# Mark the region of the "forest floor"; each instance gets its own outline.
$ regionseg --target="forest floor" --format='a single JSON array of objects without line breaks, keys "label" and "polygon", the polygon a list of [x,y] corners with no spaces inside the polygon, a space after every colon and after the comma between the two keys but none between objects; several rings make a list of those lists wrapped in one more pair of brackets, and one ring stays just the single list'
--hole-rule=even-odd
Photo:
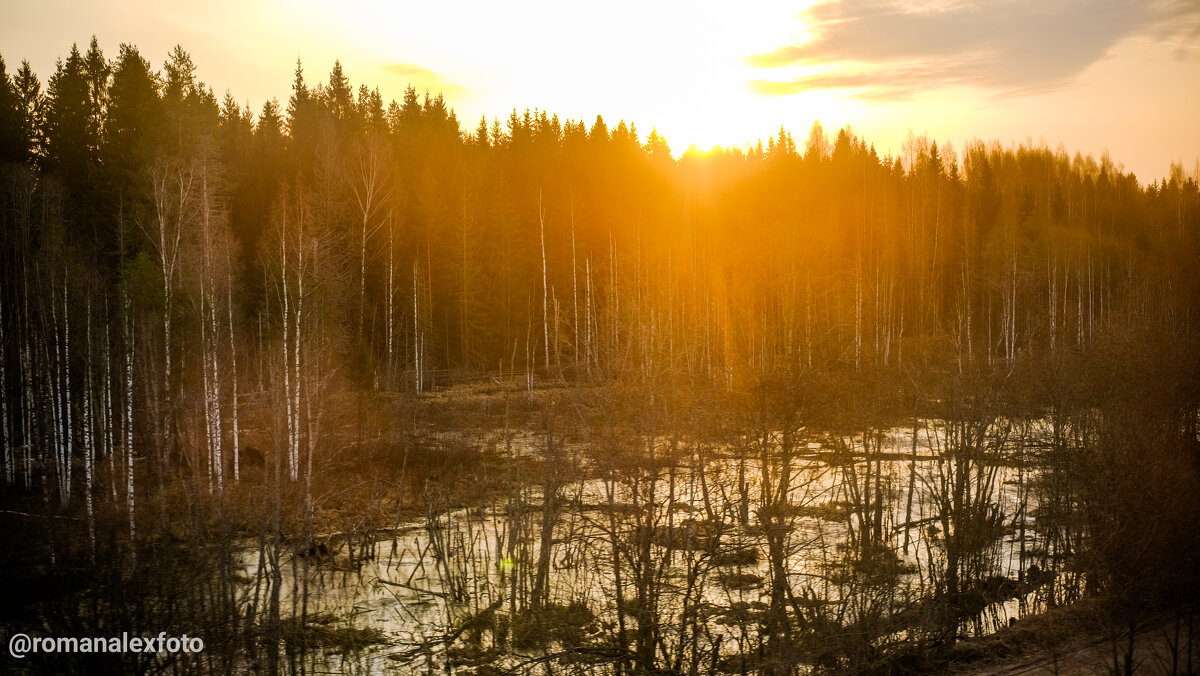
[{"label": "forest floor", "polygon": [[[1071,674],[1114,674],[1133,673],[1141,675],[1191,674],[1200,668],[1200,646],[1191,640],[1195,618],[1171,612],[1145,613],[1132,633],[1127,629],[1114,631],[1108,620],[1108,612],[1097,602],[1081,602],[1074,605],[1027,617],[992,635],[964,642],[954,648],[946,672],[962,676],[1041,676]],[[1132,646],[1131,672],[1126,671],[1126,656]]]}]

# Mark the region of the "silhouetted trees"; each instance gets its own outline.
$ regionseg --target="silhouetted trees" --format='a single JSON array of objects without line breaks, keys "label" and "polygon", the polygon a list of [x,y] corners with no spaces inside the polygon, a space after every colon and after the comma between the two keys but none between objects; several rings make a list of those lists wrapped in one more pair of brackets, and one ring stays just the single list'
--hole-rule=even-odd
[{"label": "silhouetted trees", "polygon": [[[530,407],[539,382],[612,389],[594,408],[609,415],[590,440],[607,502],[602,527],[615,620],[613,668],[643,673],[658,665],[703,672],[730,655],[700,621],[715,560],[723,528],[758,529],[769,571],[756,664],[772,673],[789,673],[802,661],[832,670],[876,667],[896,647],[878,639],[906,621],[914,641],[954,642],[980,590],[1006,574],[998,555],[1005,524],[1027,518],[1000,508],[1005,467],[1020,466],[1023,501],[1034,495],[1039,546],[1021,554],[1050,574],[1036,593],[1051,605],[1104,591],[1132,607],[1196,591],[1199,448],[1200,185],[1179,166],[1148,186],[1113,163],[1038,146],[1007,147],[972,139],[960,148],[910,135],[899,157],[884,156],[847,126],[831,137],[814,122],[801,149],[783,127],[763,145],[672,155],[666,138],[626,122],[562,120],[547,111],[526,109],[464,131],[446,99],[410,89],[386,106],[378,90],[354,84],[336,61],[326,82],[309,83],[299,61],[287,106],[268,100],[256,116],[229,92],[219,102],[180,46],[157,71],[132,44],[107,60],[94,38],[84,53],[74,46],[42,87],[26,61],[12,74],[0,59],[0,414],[5,505],[33,518],[85,522],[86,548],[57,533],[35,547],[48,566],[117,562],[121,585],[143,579],[156,564],[139,551],[178,562],[204,551],[204,571],[228,565],[234,528],[259,539],[261,560],[278,582],[289,537],[311,548],[332,490],[322,484],[353,456],[400,435],[385,421],[363,430],[362,415],[459,382],[522,376]],[[537,424],[546,436],[539,519],[517,514],[508,548],[530,562],[528,608],[551,612],[556,529],[567,508],[564,437],[577,423],[565,406],[549,402]],[[810,441],[837,449],[836,483],[849,549],[825,562],[858,575],[831,578],[837,603],[795,580],[797,515],[817,507]],[[688,488],[689,500],[703,494],[707,516],[685,522],[707,545],[681,543],[674,508],[676,468],[692,462],[689,481],[704,483],[703,447],[722,435],[737,447],[736,526],[713,511],[709,485]],[[716,410],[733,401],[746,429],[733,433],[687,409],[686,391]],[[667,565],[678,557],[686,567],[680,608],[667,610]],[[187,597],[208,618],[247,617],[224,586],[221,606]],[[903,590],[901,556],[917,557],[921,602]],[[356,396],[358,440],[345,444],[346,393]],[[889,446],[886,431],[911,427],[911,449]],[[817,639],[844,630],[859,638],[814,649]],[[902,451],[910,457],[903,477],[887,473]],[[528,509],[524,493],[509,487],[513,510]],[[154,607],[149,596],[131,601],[132,614]],[[404,464],[394,484],[412,499]]]}]

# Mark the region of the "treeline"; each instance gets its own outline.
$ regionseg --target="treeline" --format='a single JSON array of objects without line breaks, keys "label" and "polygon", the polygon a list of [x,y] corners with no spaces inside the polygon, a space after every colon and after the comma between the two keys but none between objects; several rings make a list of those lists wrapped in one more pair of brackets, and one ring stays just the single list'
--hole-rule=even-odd
[{"label": "treeline", "polygon": [[[220,103],[180,47],[157,72],[131,44],[109,61],[94,40],[85,54],[74,47],[42,89],[27,63],[0,78],[3,162],[5,467],[10,481],[40,486],[69,502],[74,454],[111,455],[119,447],[154,448],[165,460],[185,436],[209,449],[192,463],[220,485],[226,456],[237,451],[237,398],[255,392],[281,393],[291,475],[297,475],[307,399],[323,386],[420,391],[474,372],[553,377],[683,374],[717,380],[734,389],[762,375],[814,369],[1015,363],[1020,356],[1086,349],[1106,323],[1127,323],[1184,336],[1195,327],[1200,207],[1196,180],[1174,165],[1169,180],[1143,186],[1112,163],[1031,146],[1009,149],[974,141],[961,150],[910,136],[899,157],[882,157],[847,127],[831,141],[816,122],[802,151],[783,128],[765,146],[672,156],[664,138],[652,131],[643,143],[634,125],[566,120],[528,109],[464,134],[446,101],[408,89],[402,102],[384,103],[377,89],[355,88],[336,63],[327,82],[309,85],[299,64],[287,106],[269,100],[256,116],[228,93]],[[104,449],[83,445],[88,424],[105,430]]]},{"label": "treeline", "polygon": [[[177,47],[157,72],[133,45],[106,59],[94,38],[86,53],[74,47],[43,86],[26,62],[10,76],[0,60],[1,395],[6,496],[12,501],[45,499],[44,512],[85,516],[95,557],[97,511],[122,515],[128,560],[136,564],[139,500],[165,494],[180,476],[217,495],[241,479],[247,410],[273,439],[266,453],[288,481],[312,481],[312,457],[337,421],[324,416],[325,402],[338,393],[421,393],[472,378],[634,383],[680,388],[689,383],[747,394],[797,376],[845,374],[848,387],[878,373],[908,383],[929,382],[926,413],[952,409],[956,378],[981,373],[1006,384],[1006,414],[1064,415],[1062,449],[1078,449],[1102,433],[1119,435],[1112,418],[1083,425],[1127,383],[1155,408],[1132,422],[1153,423],[1186,477],[1195,477],[1199,393],[1200,197],[1196,179],[1174,165],[1168,179],[1144,185],[1114,163],[1034,146],[1007,148],[974,140],[961,148],[911,136],[898,156],[884,156],[846,127],[830,137],[814,123],[802,149],[785,130],[752,148],[688,152],[675,161],[664,137],[623,122],[562,120],[546,111],[517,111],[465,133],[445,99],[413,90],[386,105],[377,89],[354,85],[336,62],[326,82],[310,83],[298,62],[289,102],[269,101],[256,113],[196,80],[194,63]],[[1092,485],[1064,493],[1064,521],[1084,497],[1109,505]],[[1141,447],[1124,437],[1112,448]]]}]

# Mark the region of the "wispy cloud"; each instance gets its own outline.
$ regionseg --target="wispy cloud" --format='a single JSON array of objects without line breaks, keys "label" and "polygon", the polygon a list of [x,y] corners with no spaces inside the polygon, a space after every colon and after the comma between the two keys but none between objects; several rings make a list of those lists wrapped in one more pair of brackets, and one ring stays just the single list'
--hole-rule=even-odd
[{"label": "wispy cloud", "polygon": [[[787,45],[749,58],[750,64],[766,71],[764,77],[751,83],[754,90],[765,95],[783,95],[815,89],[856,89],[860,98],[900,100],[927,90],[955,86],[974,86],[990,89],[998,95],[1014,95],[1065,88],[1089,66],[1099,60],[1122,39],[1137,34],[1176,35],[1194,30],[1200,19],[1200,4],[1192,1],[1098,0],[997,0],[974,2],[911,3],[894,0],[833,0],[810,7],[801,17],[813,36],[808,42]],[[819,74],[781,79],[769,77],[769,70],[794,65],[821,66]]]},{"label": "wispy cloud", "polygon": [[381,69],[386,73],[401,79],[414,87],[419,91],[428,91],[434,94],[441,93],[450,98],[469,92],[468,88],[454,82],[443,75],[419,65],[410,63],[396,63],[382,66]]}]

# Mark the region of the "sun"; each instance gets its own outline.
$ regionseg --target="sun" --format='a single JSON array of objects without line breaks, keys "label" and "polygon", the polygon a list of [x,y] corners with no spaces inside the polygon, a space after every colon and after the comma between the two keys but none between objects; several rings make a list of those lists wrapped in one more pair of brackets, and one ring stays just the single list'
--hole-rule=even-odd
[{"label": "sun", "polygon": [[[536,108],[590,124],[599,113],[613,126],[619,119],[636,125],[642,139],[653,129],[664,135],[677,155],[689,146],[741,145],[773,133],[782,123],[792,129],[807,128],[815,118],[838,112],[827,95],[808,97],[811,108],[798,120],[776,101],[755,94],[748,83],[760,76],[747,59],[767,46],[801,39],[805,29],[800,17],[807,4],[769,2],[731,9],[726,3],[700,2],[681,12],[677,5],[621,1],[599,8],[593,5],[538,3],[524,9],[516,22],[509,8],[484,4],[452,9],[433,3],[399,6],[384,2],[365,2],[339,20],[335,30],[354,31],[358,48],[379,63],[384,81],[392,90],[384,98],[401,95],[408,81],[394,66],[403,65],[437,90],[443,90],[465,127],[473,127],[481,116],[505,118],[512,109]],[[435,27],[454,26],[455,40],[437,40]],[[357,16],[373,17],[365,25]]]}]

